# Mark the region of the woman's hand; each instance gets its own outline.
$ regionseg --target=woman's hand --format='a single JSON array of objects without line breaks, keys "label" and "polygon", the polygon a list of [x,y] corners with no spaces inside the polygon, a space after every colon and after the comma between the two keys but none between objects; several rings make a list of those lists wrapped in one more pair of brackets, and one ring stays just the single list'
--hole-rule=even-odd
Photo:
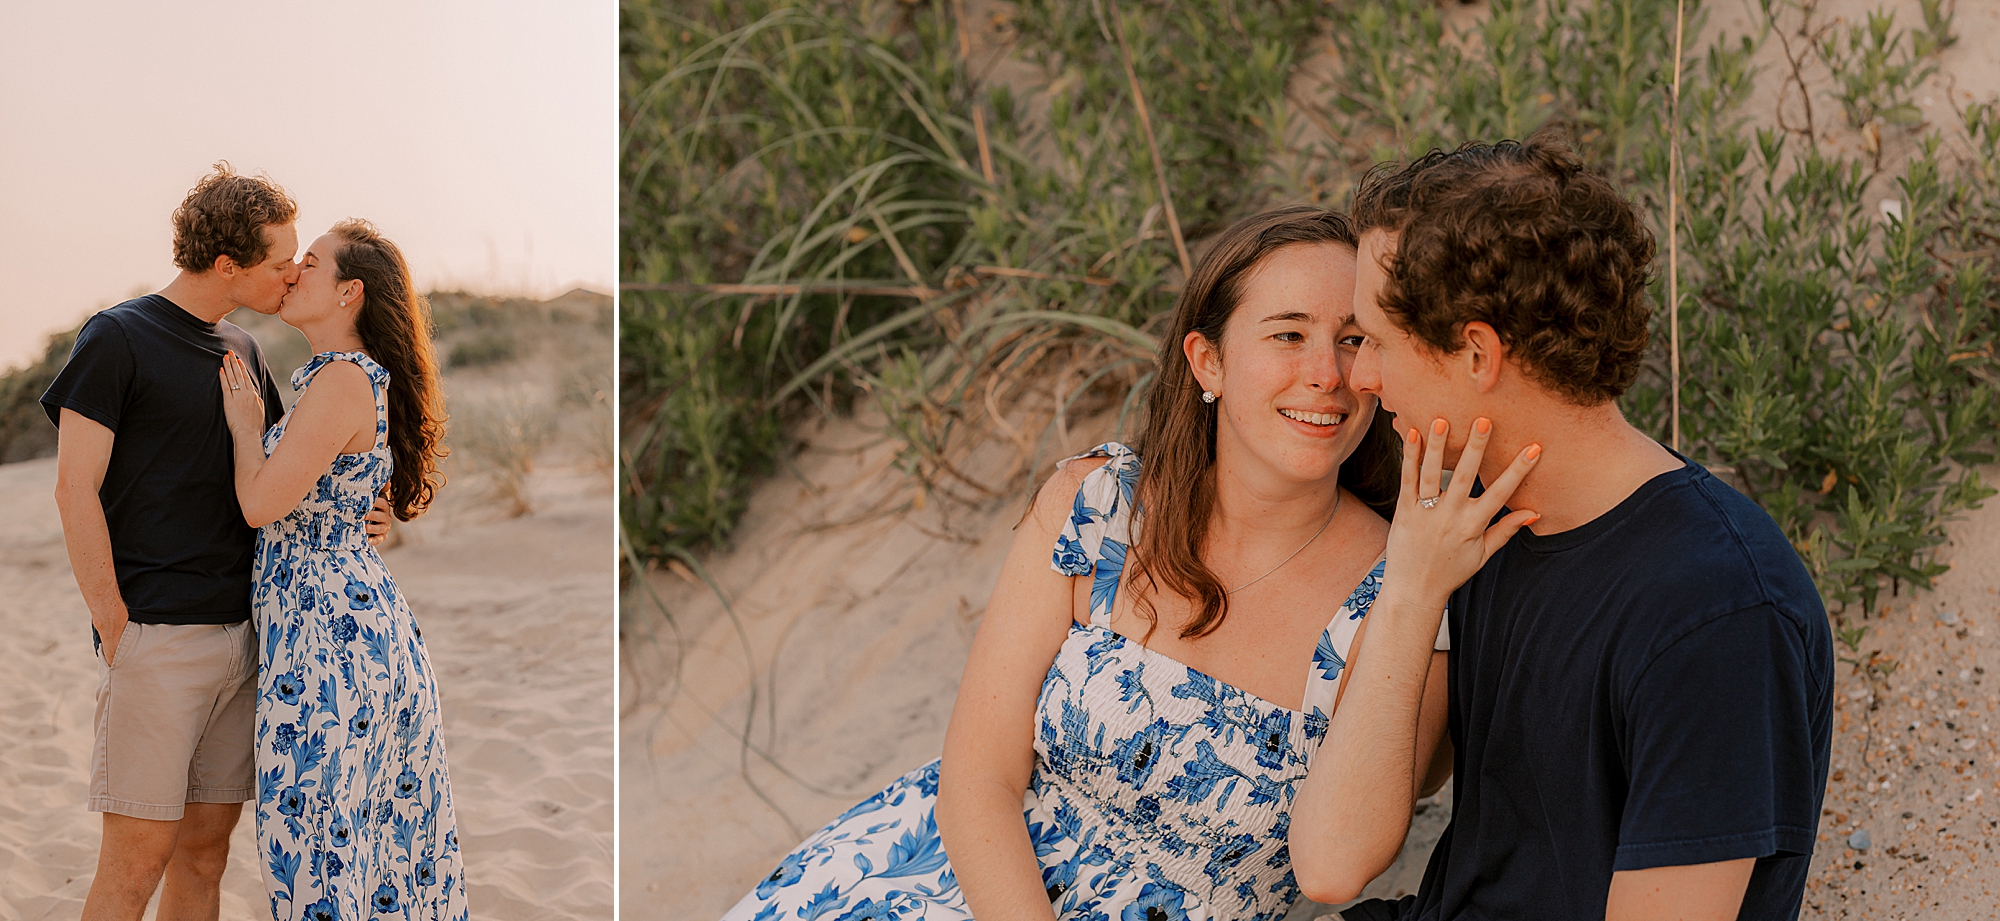
[{"label": "woman's hand", "polygon": [[219,374],[221,383],[226,422],[233,436],[242,437],[247,434],[260,442],[260,453],[265,416],[264,404],[245,365],[232,350],[225,354]]},{"label": "woman's hand", "polygon": [[1442,610],[1451,592],[1470,579],[1518,530],[1541,517],[1532,510],[1515,510],[1496,522],[1495,518],[1540,456],[1541,446],[1532,444],[1523,449],[1510,466],[1476,498],[1469,495],[1491,434],[1491,421],[1476,419],[1449,487],[1440,487],[1449,424],[1443,419],[1435,420],[1427,438],[1422,439],[1420,463],[1418,430],[1411,428],[1405,438],[1401,493],[1388,540],[1385,594],[1393,588],[1403,599],[1420,604],[1425,610]]}]

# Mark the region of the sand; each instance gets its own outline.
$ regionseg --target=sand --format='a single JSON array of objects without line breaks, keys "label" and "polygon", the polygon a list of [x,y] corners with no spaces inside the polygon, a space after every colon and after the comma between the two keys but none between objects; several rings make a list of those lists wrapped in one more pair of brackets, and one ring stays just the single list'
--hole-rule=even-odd
[{"label": "sand", "polygon": [[[523,518],[500,518],[489,509],[473,476],[446,488],[434,513],[401,527],[403,542],[383,555],[421,624],[442,692],[445,734],[474,916],[483,919],[608,919],[612,903],[612,500],[608,475],[586,463],[544,466],[530,480],[537,511]],[[70,575],[53,498],[55,459],[0,466],[0,675],[0,820],[0,918],[77,919],[94,872],[100,819],[85,809],[95,672],[86,612]],[[235,921],[270,917],[255,851],[253,820],[246,815],[236,831],[223,887],[222,918]]]},{"label": "sand", "polygon": [[[1895,598],[1877,618],[1851,621],[1870,627],[1857,655],[1839,647],[1840,655],[1865,661],[1878,651],[1895,667],[1884,681],[1849,663],[1838,667],[1833,768],[1802,919],[1992,918],[2000,914],[2000,833],[2000,677],[2000,497],[1950,526],[1950,542],[1940,556],[1954,567],[1938,581],[1935,592]],[[1850,838],[1865,831],[1867,848],[1850,847]],[[1985,468],[1984,480],[1995,483],[2000,469]]]}]

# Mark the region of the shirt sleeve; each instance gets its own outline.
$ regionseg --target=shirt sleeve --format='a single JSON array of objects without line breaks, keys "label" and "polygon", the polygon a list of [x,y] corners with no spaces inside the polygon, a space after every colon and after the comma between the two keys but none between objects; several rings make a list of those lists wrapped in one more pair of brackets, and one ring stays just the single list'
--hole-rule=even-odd
[{"label": "shirt sleeve", "polygon": [[88,320],[79,332],[68,361],[40,400],[52,423],[60,426],[61,409],[70,409],[112,430],[117,430],[127,391],[134,375],[135,367],[131,350],[122,330],[115,320],[100,314]]},{"label": "shirt sleeve", "polygon": [[1759,605],[1719,617],[1694,629],[1655,655],[1632,685],[1621,710],[1628,788],[1613,870],[1633,870],[1812,852],[1829,753],[1829,736],[1813,724],[1824,714],[1819,699],[1830,693],[1830,684],[1814,670],[1805,639],[1798,627],[1771,605]]}]

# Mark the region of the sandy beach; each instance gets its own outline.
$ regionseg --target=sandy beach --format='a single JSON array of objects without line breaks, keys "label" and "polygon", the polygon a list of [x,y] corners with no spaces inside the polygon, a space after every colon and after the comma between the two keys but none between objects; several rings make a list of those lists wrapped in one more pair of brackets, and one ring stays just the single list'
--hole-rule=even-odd
[{"label": "sandy beach", "polygon": [[[383,555],[421,626],[442,694],[445,736],[474,917],[485,919],[605,919],[612,909],[612,497],[609,471],[574,439],[557,438],[539,456],[524,485],[532,512],[509,518],[467,453],[447,463],[452,479],[429,515],[396,527],[401,540]],[[54,457],[0,466],[0,674],[8,675],[0,694],[0,825],[0,918],[56,921],[78,918],[95,868],[100,819],[85,809],[96,671],[86,612],[69,570],[53,496]],[[228,921],[269,918],[250,816],[235,831],[221,914]],[[526,361],[453,374],[447,383],[455,406],[503,387],[555,388],[561,365]],[[563,421],[572,434],[588,433],[574,412]]]}]

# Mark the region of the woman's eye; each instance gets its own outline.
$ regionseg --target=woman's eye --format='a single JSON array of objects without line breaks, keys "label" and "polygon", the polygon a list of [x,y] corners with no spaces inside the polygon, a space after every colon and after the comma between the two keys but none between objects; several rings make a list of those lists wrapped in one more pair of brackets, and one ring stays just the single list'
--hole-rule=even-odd
[{"label": "woman's eye", "polygon": [[1278,332],[1274,337],[1280,341],[1291,343],[1301,342],[1304,338],[1303,334],[1295,331]]},{"label": "woman's eye", "polygon": [[1358,334],[1344,337],[1340,340],[1340,344],[1345,347],[1360,348],[1365,341],[1366,337]]}]

